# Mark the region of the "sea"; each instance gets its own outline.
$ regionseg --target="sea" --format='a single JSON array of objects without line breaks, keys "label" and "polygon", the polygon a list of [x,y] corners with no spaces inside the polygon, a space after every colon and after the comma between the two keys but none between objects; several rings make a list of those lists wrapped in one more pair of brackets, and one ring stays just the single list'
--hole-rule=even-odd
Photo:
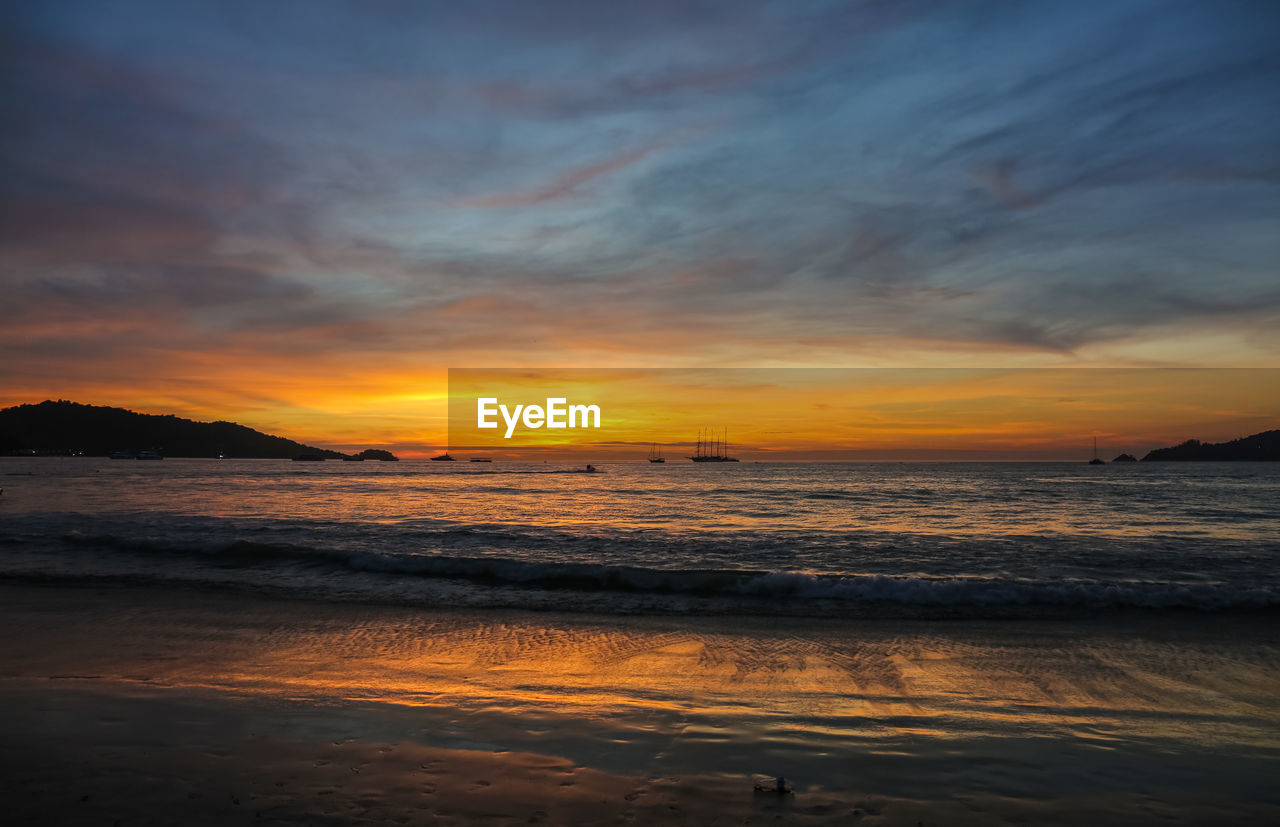
[{"label": "sea", "polygon": [[1265,612],[1280,607],[1280,471],[1278,463],[1141,463],[1092,466],[1082,463],[597,463],[598,474],[564,463],[317,462],[193,459],[150,461],[67,458],[0,458],[0,579],[57,583],[113,583],[235,590],[307,599],[469,609],[490,607],[612,614],[688,614],[812,617],[1014,617],[1121,612]]}]

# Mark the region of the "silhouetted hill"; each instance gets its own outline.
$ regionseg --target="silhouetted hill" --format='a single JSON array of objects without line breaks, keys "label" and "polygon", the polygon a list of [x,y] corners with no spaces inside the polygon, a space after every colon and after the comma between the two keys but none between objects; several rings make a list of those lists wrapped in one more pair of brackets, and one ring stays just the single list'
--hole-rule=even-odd
[{"label": "silhouetted hill", "polygon": [[1271,430],[1223,443],[1211,444],[1191,439],[1177,446],[1152,450],[1141,461],[1280,461],[1280,430]]},{"label": "silhouetted hill", "polygon": [[33,451],[40,453],[82,452],[91,456],[105,456],[116,450],[130,451],[153,449],[168,457],[217,457],[220,451],[230,458],[288,458],[305,453],[319,454],[327,458],[342,458],[342,453],[307,446],[285,438],[266,434],[231,422],[198,422],[170,415],[147,415],[113,407],[85,405],[62,400],[22,405],[0,410],[0,452]]}]

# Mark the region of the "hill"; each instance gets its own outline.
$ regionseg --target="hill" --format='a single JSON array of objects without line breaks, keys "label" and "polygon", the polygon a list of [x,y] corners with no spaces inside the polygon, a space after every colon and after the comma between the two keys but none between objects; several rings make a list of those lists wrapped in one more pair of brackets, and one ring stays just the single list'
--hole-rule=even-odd
[{"label": "hill", "polygon": [[282,437],[270,435],[228,421],[200,422],[169,415],[142,414],[120,408],[88,405],[59,400],[20,405],[0,410],[0,453],[7,454],[15,452],[46,454],[81,453],[92,456],[106,456],[115,451],[133,451],[153,449],[168,457],[217,457],[220,452],[231,458],[291,458],[300,454],[318,454],[326,458],[341,459],[343,454],[306,445]]},{"label": "hill", "polygon": [[1280,461],[1280,430],[1271,430],[1223,443],[1203,443],[1192,438],[1177,446],[1152,450],[1143,458],[1143,462],[1160,461]]}]

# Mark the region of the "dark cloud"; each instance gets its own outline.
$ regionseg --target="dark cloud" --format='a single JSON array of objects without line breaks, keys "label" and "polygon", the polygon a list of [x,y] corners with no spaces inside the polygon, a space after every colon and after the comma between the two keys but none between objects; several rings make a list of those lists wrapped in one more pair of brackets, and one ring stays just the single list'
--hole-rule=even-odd
[{"label": "dark cloud", "polygon": [[56,2],[7,7],[0,104],[0,282],[26,321],[2,340],[44,371],[61,358],[202,347],[290,358],[331,345],[381,361],[399,349],[448,362],[452,352],[671,354],[690,359],[781,352],[827,360],[871,348],[1018,349],[1064,357],[1170,325],[1215,325],[1273,349],[1260,320],[1275,312],[1280,128],[1274,5],[1261,3],[992,4],[971,2],[723,3],[134,3],[106,13],[94,3]]}]

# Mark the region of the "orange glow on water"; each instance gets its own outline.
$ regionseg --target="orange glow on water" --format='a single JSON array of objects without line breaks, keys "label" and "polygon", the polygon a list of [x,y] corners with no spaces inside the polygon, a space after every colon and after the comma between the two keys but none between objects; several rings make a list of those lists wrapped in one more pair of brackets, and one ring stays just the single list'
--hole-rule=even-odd
[{"label": "orange glow on water", "polygon": [[[93,623],[34,635],[57,641],[21,645],[15,656],[25,673],[74,669],[108,682],[196,688],[328,702],[337,699],[443,710],[476,726],[483,715],[505,716],[525,727],[610,729],[614,738],[699,741],[792,743],[811,751],[818,742],[901,745],[903,739],[1021,738],[1028,734],[1098,740],[1164,737],[1202,745],[1228,742],[1274,749],[1274,657],[1235,658],[1210,631],[1180,642],[1174,659],[1163,631],[1138,636],[1089,629],[1082,636],[1061,634],[1061,627],[1023,628],[1010,640],[1007,627],[978,624],[940,630],[921,625],[838,624],[806,621],[707,618],[693,630],[686,619],[653,619],[606,623],[556,616],[434,614],[411,610],[327,606],[323,616],[287,602],[245,601],[238,606],[244,633],[226,634],[220,607],[202,598],[164,608],[182,620],[159,639],[153,611],[112,616],[113,646],[103,649]],[[103,601],[93,596],[77,611],[89,616]]]}]

